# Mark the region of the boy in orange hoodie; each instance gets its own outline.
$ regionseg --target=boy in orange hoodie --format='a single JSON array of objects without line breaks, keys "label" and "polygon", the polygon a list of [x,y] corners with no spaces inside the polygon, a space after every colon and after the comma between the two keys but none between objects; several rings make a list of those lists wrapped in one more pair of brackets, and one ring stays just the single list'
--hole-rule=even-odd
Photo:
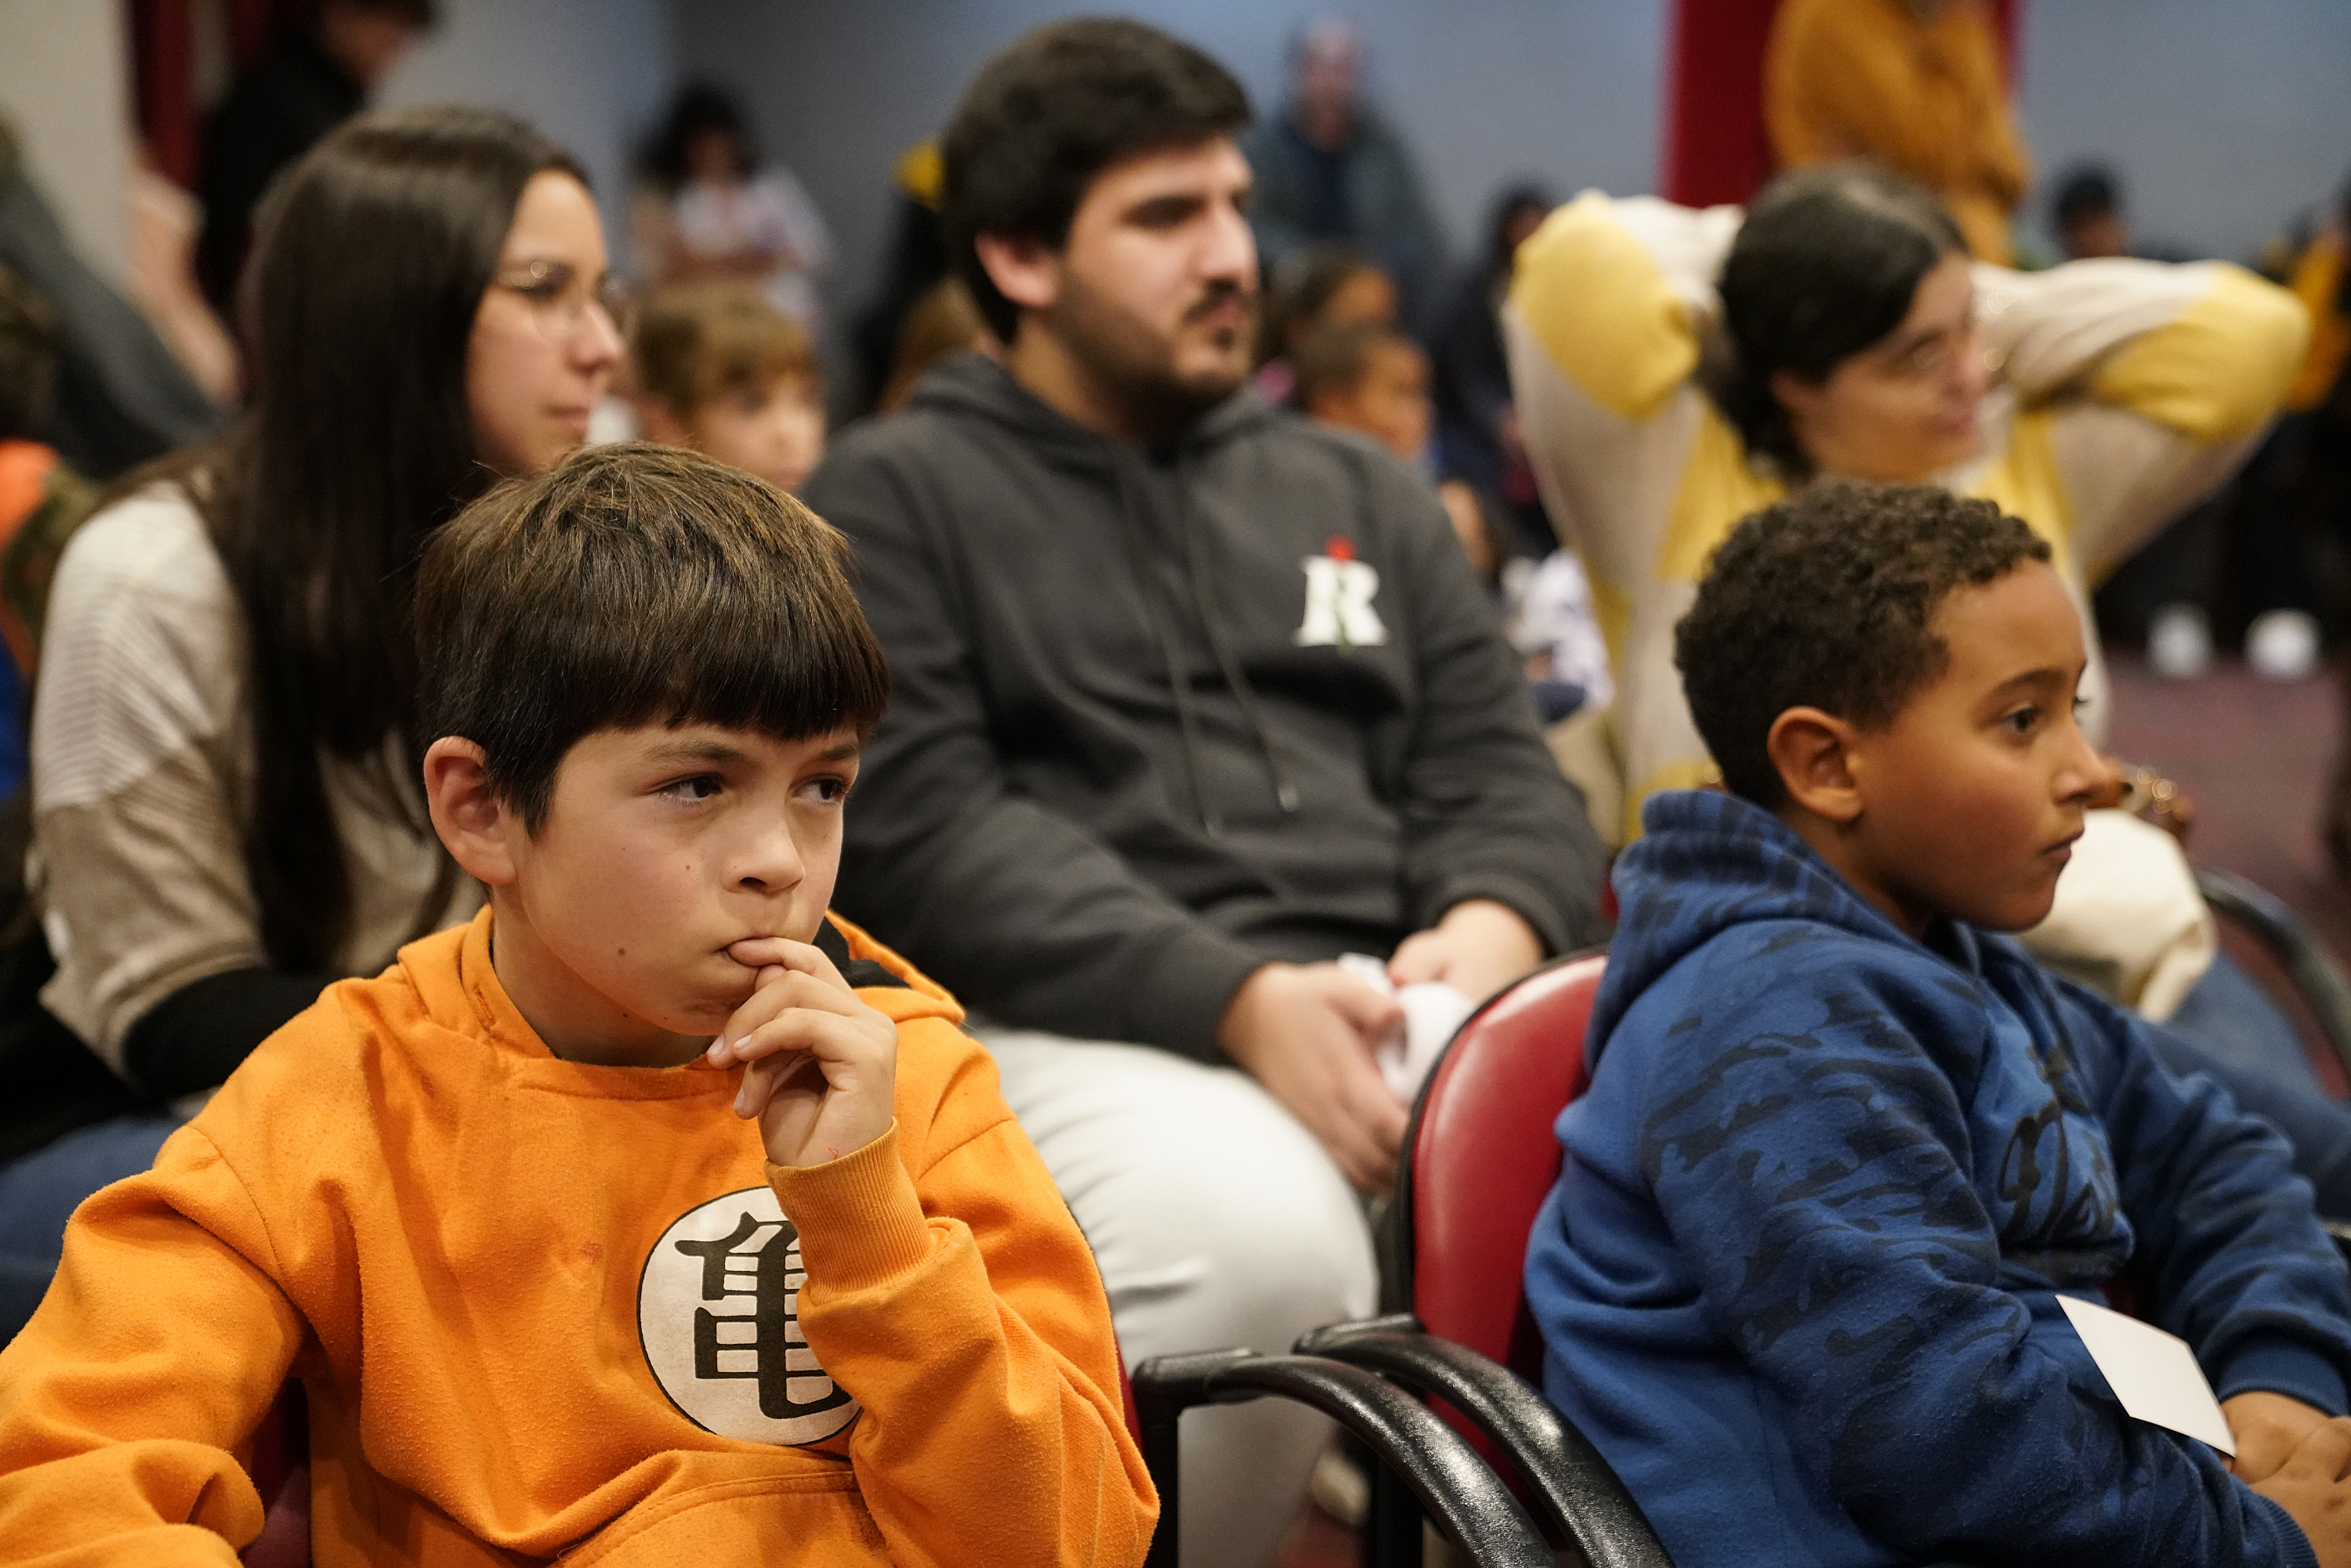
[{"label": "boy in orange hoodie", "polygon": [[1123,1426],[1111,1320],[1090,1253],[948,996],[885,948],[828,915],[845,796],[887,694],[886,670],[842,576],[839,538],[780,491],[687,453],[608,447],[489,495],[434,537],[416,579],[424,795],[444,845],[491,894],[479,918],[411,945],[381,977],[340,983],[260,1048],[142,1175],[99,1192],[75,1215],[57,1276],[33,1322],[0,1355],[0,1562],[230,1564],[262,1521],[239,1451],[289,1375],[308,1394],[314,1562],[487,1565],[557,1556],[571,1564],[1140,1563],[1156,1500]]}]

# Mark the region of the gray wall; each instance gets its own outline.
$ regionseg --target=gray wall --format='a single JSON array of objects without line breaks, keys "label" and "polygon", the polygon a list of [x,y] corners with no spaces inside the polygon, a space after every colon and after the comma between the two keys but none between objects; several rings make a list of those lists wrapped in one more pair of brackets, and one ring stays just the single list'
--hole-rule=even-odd
[{"label": "gray wall", "polygon": [[592,180],[615,256],[624,252],[628,170],[640,128],[659,113],[673,79],[670,6],[662,0],[442,0],[440,25],[386,82],[377,100],[390,107],[455,102],[503,109],[524,118],[580,159]]},{"label": "gray wall", "polygon": [[[1167,27],[1214,53],[1244,81],[1261,114],[1279,100],[1284,43],[1299,20],[1330,7],[1259,0],[1136,0],[1113,6],[1038,0],[673,0],[677,68],[731,86],[749,106],[765,151],[798,172],[834,228],[841,254],[826,290],[837,323],[874,287],[889,206],[888,171],[904,147],[936,131],[965,82],[987,56],[1037,23],[1076,11],[1118,9]],[[1656,165],[1667,0],[1474,0],[1448,5],[1370,0],[1346,7],[1372,38],[1375,95],[1412,141],[1456,249],[1469,250],[1492,192],[1522,174],[1546,178],[1563,194],[1591,183],[1619,190],[1648,189]]]},{"label": "gray wall", "polygon": [[[2101,157],[2123,176],[2136,228],[2143,240],[2168,240],[2199,254],[2241,257],[2284,223],[2294,211],[2338,189],[2351,164],[2351,5],[2344,0],[2027,0],[2020,106],[2039,175],[2054,178],[2076,157]],[[2049,185],[2044,177],[2026,226],[2043,229]]]},{"label": "gray wall", "polygon": [[131,166],[131,114],[121,5],[84,0],[0,0],[0,108],[16,127],[29,171],[86,260],[118,285],[127,284],[129,267],[129,210],[126,186]]}]

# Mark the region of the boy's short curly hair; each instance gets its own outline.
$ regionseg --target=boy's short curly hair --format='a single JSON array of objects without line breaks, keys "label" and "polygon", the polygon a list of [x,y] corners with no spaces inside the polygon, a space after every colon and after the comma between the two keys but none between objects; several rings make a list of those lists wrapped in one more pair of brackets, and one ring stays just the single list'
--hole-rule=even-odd
[{"label": "boy's short curly hair", "polygon": [[847,542],[799,501],[764,481],[684,450],[631,442],[589,450],[543,474],[499,486],[434,532],[418,570],[414,605],[423,737],[460,736],[482,747],[488,783],[534,832],[545,821],[559,765],[577,742],[600,729],[698,723],[797,740],[845,729],[864,736],[879,722],[890,694],[887,666],[849,583]]},{"label": "boy's short curly hair", "polygon": [[1676,628],[1675,652],[1691,716],[1733,793],[1771,808],[1786,793],[1766,747],[1771,726],[1790,707],[1812,706],[1865,728],[1883,727],[1947,665],[1949,647],[1931,629],[1934,613],[1954,590],[1993,582],[2027,560],[2049,561],[2051,548],[2024,523],[1987,500],[1959,497],[1939,487],[1823,481],[1745,517],[1715,551],[1691,608]]}]

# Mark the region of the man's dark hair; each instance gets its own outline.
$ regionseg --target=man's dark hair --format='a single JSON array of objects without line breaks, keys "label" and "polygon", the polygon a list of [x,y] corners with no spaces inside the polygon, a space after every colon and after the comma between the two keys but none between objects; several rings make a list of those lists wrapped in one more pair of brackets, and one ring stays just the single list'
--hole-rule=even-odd
[{"label": "man's dark hair", "polygon": [[763,481],[686,451],[632,442],[593,449],[540,476],[509,482],[486,495],[434,534],[419,570],[414,600],[424,735],[465,737],[483,747],[490,787],[534,831],[545,821],[558,765],[579,740],[601,729],[697,723],[796,740],[845,729],[870,734],[888,702],[888,669],[846,578],[847,543],[799,502]]},{"label": "man's dark hair", "polygon": [[31,438],[48,413],[57,367],[58,341],[57,317],[47,301],[18,272],[0,262],[0,440]]},{"label": "man's dark hair", "polygon": [[1954,590],[1993,582],[2026,560],[2050,560],[2051,549],[2024,524],[1987,500],[1959,497],[1935,486],[1888,486],[1825,480],[1745,517],[1715,551],[1690,610],[1676,628],[1676,658],[1693,719],[1732,792],[1768,808],[1781,804],[1785,789],[1766,748],[1771,725],[1791,707],[1812,706],[1866,729],[1883,727],[1947,665],[1949,647],[1930,628],[1934,614]]},{"label": "man's dark hair", "polygon": [[2113,172],[2102,164],[2089,163],[2075,166],[2059,182],[2052,204],[2053,225],[2061,236],[2079,224],[2118,212],[2121,199],[2118,183]]},{"label": "man's dark hair", "polygon": [[1718,401],[1750,451],[1770,456],[1792,477],[1808,477],[1813,467],[1770,381],[1782,370],[1817,386],[1844,361],[1876,343],[1902,323],[1924,277],[1948,255],[1967,253],[1960,229],[1929,192],[1866,164],[1844,163],[1784,174],[1767,186],[1748,211],[1726,260],[1719,283],[1723,319],[1735,355],[1716,389]]},{"label": "man's dark hair", "polygon": [[941,139],[944,172],[940,216],[952,265],[992,332],[1008,344],[1017,329],[1018,308],[996,288],[978,259],[973,240],[980,234],[1037,240],[1057,249],[1064,244],[1075,212],[1093,179],[1111,164],[1148,152],[1193,145],[1238,131],[1251,117],[1246,94],[1230,74],[1203,52],[1157,29],[1121,17],[1080,17],[1037,27],[986,63],[967,89]]}]

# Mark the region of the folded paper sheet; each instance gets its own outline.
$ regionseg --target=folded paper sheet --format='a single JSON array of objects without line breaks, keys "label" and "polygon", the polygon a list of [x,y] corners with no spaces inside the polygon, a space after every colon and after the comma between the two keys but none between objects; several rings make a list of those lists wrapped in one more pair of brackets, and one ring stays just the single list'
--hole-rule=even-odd
[{"label": "folded paper sheet", "polygon": [[2210,1385],[2187,1343],[2160,1329],[2103,1306],[2062,1295],[2060,1303],[2126,1411],[2134,1417],[2204,1441],[2233,1458],[2234,1438]]}]

